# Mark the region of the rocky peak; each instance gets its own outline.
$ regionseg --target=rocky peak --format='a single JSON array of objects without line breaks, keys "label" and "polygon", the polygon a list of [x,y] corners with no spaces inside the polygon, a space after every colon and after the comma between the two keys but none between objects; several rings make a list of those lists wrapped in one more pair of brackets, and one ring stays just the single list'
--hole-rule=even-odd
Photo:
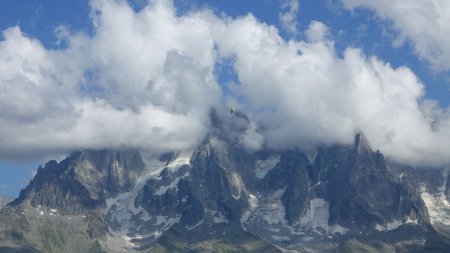
[{"label": "rocky peak", "polygon": [[249,160],[244,151],[230,144],[216,136],[210,136],[194,153],[192,157],[192,188],[197,199],[203,203],[207,209],[220,210],[224,212],[229,219],[239,219],[243,207],[248,205],[247,192],[242,176],[241,169],[248,167]]},{"label": "rocky peak", "polygon": [[136,180],[144,169],[145,165],[138,150],[124,150],[120,151],[104,150],[86,150],[80,153],[74,163],[70,165],[70,169],[75,174],[75,178],[89,190],[91,197],[98,198],[104,191],[109,195],[114,196],[122,192],[130,190],[133,184],[134,180]]},{"label": "rocky peak", "polygon": [[[331,153],[326,156],[331,157],[335,157],[331,160],[334,165],[328,164],[323,164],[332,177],[327,177],[331,180],[327,186],[327,193],[330,204],[330,218],[332,222],[336,221],[351,226],[352,222],[359,224],[386,224],[395,220],[404,220],[408,217],[414,217],[420,220],[426,220],[427,216],[426,209],[417,192],[411,191],[408,187],[397,182],[389,172],[384,157],[379,151],[373,152],[367,139],[363,134],[357,134],[352,148],[346,150],[342,149],[343,153]],[[337,193],[336,189],[341,189]]]},{"label": "rocky peak", "polygon": [[106,198],[113,197],[122,192],[129,191],[132,187],[134,182],[139,176],[145,166],[138,150],[110,151],[112,150],[86,150],[81,152],[75,152],[61,162],[53,161],[48,162],[45,166],[39,168],[36,175],[30,183],[20,194],[13,204],[18,205],[25,201],[29,201],[34,206],[45,206],[49,208],[54,208],[66,213],[77,213],[85,209],[91,209],[105,204]]},{"label": "rocky peak", "polygon": [[372,154],[372,149],[368,140],[363,133],[359,133],[355,136],[353,148],[357,154],[366,153],[370,154],[371,152]]}]

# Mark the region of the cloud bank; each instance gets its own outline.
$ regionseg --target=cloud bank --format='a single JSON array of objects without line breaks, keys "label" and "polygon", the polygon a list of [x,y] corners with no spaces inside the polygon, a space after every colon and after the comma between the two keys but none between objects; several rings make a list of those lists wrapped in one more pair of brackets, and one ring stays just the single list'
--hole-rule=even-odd
[{"label": "cloud bank", "polygon": [[[185,149],[197,145],[209,130],[209,111],[211,107],[221,107],[226,100],[242,101],[235,105],[251,118],[248,127],[238,139],[249,150],[256,150],[264,146],[276,149],[297,147],[308,150],[322,145],[349,144],[357,132],[364,132],[375,148],[398,161],[422,165],[439,166],[449,164],[450,113],[438,107],[435,102],[424,99],[424,86],[411,70],[405,67],[394,68],[376,57],[364,55],[358,48],[348,48],[341,58],[336,54],[333,38],[325,24],[314,20],[304,32],[307,40],[284,40],[276,27],[264,24],[251,15],[235,18],[219,16],[206,9],[177,16],[174,6],[168,1],[153,1],[137,13],[123,1],[96,0],[91,2],[94,35],[68,32],[63,26],[58,29],[60,40],[68,44],[65,49],[48,50],[38,41],[23,34],[18,27],[7,29],[0,44],[0,107],[5,109],[0,110],[0,152],[4,158],[27,154],[44,154],[82,148],[138,147],[160,152]],[[226,87],[219,85],[214,71],[215,65],[227,59],[233,59],[232,65],[239,81]]]},{"label": "cloud bank", "polygon": [[22,154],[58,152],[84,148],[120,147],[140,147],[160,152],[187,148],[199,142],[208,130],[208,110],[218,99],[220,91],[213,74],[214,62],[214,43],[211,39],[206,22],[194,16],[178,17],[174,16],[174,7],[167,1],[156,1],[137,14],[123,1],[91,1],[95,34],[91,36],[81,33],[72,34],[64,27],[58,28],[59,39],[68,44],[67,48],[58,50],[48,50],[38,41],[23,34],[18,26],[3,31],[4,40],[0,42],[0,126],[1,153],[4,158]]}]

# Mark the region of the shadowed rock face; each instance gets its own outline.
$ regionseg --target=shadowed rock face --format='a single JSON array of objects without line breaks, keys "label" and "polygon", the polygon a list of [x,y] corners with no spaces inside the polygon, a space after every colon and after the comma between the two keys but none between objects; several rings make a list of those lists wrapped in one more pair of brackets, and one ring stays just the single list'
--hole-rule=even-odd
[{"label": "shadowed rock face", "polygon": [[[172,215],[181,214],[181,221],[188,225],[192,225],[200,222],[204,217],[205,210],[212,210],[224,213],[227,219],[238,222],[244,208],[248,206],[248,195],[243,181],[238,170],[242,163],[245,163],[245,157],[241,157],[239,161],[232,160],[232,157],[241,156],[243,151],[234,149],[227,144],[219,140],[214,137],[210,137],[192,153],[191,166],[183,166],[175,172],[165,169],[161,172],[159,179],[150,179],[139,193],[135,203],[135,207],[143,207],[149,212],[156,214],[174,216]],[[178,177],[176,187],[168,189],[164,194],[156,194],[157,190],[162,187],[166,187],[172,183]]]},{"label": "shadowed rock face", "polygon": [[311,199],[318,198],[326,200],[329,204],[330,224],[340,224],[350,228],[354,224],[367,226],[375,224],[385,224],[394,220],[403,220],[407,217],[424,221],[428,220],[428,213],[418,191],[414,189],[409,185],[400,183],[389,173],[383,156],[379,151],[373,152],[368,141],[362,134],[357,134],[353,146],[347,147],[338,146],[319,149],[316,154],[315,159],[309,165],[307,157],[301,152],[293,150],[282,152],[280,162],[267,174],[259,185],[259,190],[267,194],[278,189],[286,189],[281,199],[286,211],[285,217],[289,223],[295,224],[307,210]]},{"label": "shadowed rock face", "polygon": [[86,209],[92,209],[105,204],[106,198],[115,196],[120,193],[131,189],[135,180],[139,176],[145,165],[138,151],[114,151],[102,150],[100,151],[89,150],[81,152],[73,153],[67,158],[59,163],[55,161],[50,161],[43,167],[39,168],[35,177],[25,189],[21,191],[19,198],[12,203],[16,205],[28,200],[34,206],[42,205],[50,208],[54,208],[66,213],[77,213]]},{"label": "shadowed rock face", "polygon": [[285,190],[281,198],[282,203],[286,210],[285,219],[292,224],[298,221],[301,215],[303,215],[308,207],[308,203],[311,196],[311,183],[309,171],[308,172],[310,166],[307,158],[304,154],[296,150],[283,152],[280,156],[280,160],[276,166],[270,171],[266,175],[258,185],[259,191],[267,195],[281,189],[285,189]]},{"label": "shadowed rock face", "polygon": [[101,194],[106,194],[110,196],[115,196],[120,193],[128,191],[132,188],[133,184],[145,167],[145,165],[140,154],[137,150],[120,151],[103,150],[99,151],[91,151],[81,152],[78,157],[76,164],[73,168],[74,173],[76,178],[84,187],[88,189],[91,197],[94,198],[100,198]]},{"label": "shadowed rock face", "polygon": [[362,134],[358,134],[355,138],[354,146],[350,148],[341,148],[337,147],[326,150],[320,150],[313,170],[316,170],[322,179],[327,181],[323,189],[325,193],[326,198],[330,203],[330,222],[335,222],[348,225],[353,222],[359,224],[385,223],[396,219],[400,220],[407,216],[426,220],[428,215],[425,206],[418,193],[407,186],[395,181],[388,171],[383,155],[379,151],[373,152],[368,141]]}]

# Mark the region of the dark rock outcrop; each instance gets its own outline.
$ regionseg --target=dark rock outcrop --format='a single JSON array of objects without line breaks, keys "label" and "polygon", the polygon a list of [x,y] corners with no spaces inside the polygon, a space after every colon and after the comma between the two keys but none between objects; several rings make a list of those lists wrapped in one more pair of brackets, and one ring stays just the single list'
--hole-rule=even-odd
[{"label": "dark rock outcrop", "polygon": [[354,144],[352,148],[344,150],[340,148],[333,148],[328,152],[321,150],[319,154],[319,163],[322,168],[317,168],[326,170],[328,175],[328,183],[325,190],[326,198],[330,203],[330,222],[337,222],[348,225],[355,223],[361,225],[367,225],[377,223],[384,224],[394,220],[402,220],[406,217],[411,217],[423,220],[427,220],[428,214],[426,208],[417,191],[406,186],[396,181],[388,171],[384,157],[379,151],[373,152],[367,140],[362,134],[358,134],[355,138]]}]

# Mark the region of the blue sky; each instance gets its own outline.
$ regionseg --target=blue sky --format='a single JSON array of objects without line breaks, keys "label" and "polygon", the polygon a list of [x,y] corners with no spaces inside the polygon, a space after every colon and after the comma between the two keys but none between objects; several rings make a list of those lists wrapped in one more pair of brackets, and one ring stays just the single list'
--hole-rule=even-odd
[{"label": "blue sky", "polygon": [[[392,46],[392,41],[390,37],[396,35],[389,22],[380,20],[372,11],[363,9],[352,12],[340,9],[338,0],[322,0],[318,1],[300,1],[300,7],[297,18],[299,30],[304,30],[312,20],[317,20],[326,24],[336,38],[336,47],[341,51],[350,46],[361,48],[369,55],[373,54],[395,66],[406,66],[412,69],[422,79],[426,86],[427,97],[435,99],[443,106],[448,106],[450,102],[450,86],[448,73],[436,73],[430,70],[429,65],[420,60],[414,53],[409,43],[397,48]],[[88,0],[64,2],[53,0],[46,1],[38,0],[4,0],[0,4],[4,13],[0,17],[0,29],[3,30],[18,24],[24,33],[40,40],[48,48],[58,48],[55,32],[55,28],[59,25],[66,25],[74,31],[92,31],[92,25],[89,15],[90,9]],[[182,11],[205,7],[213,9],[217,13],[225,13],[231,16],[236,17],[251,13],[261,21],[272,25],[279,26],[279,19],[280,1],[272,0],[255,1],[251,0],[237,1],[214,1],[198,0],[192,1],[176,0],[175,4]],[[129,0],[130,5],[138,10],[147,4],[145,0]],[[290,38],[287,34],[281,30],[283,37]],[[390,34],[382,34],[386,28]],[[300,40],[304,36],[301,32],[298,36]],[[340,31],[345,32],[343,36],[338,35]]]},{"label": "blue sky", "polygon": [[[312,21],[316,20],[327,26],[330,35],[335,44],[336,53],[340,58],[348,47],[360,48],[367,57],[375,56],[395,68],[402,66],[408,67],[424,84],[426,95],[423,99],[432,99],[438,101],[440,108],[447,108],[450,100],[448,70],[435,70],[426,59],[415,51],[413,40],[407,40],[399,46],[392,45],[400,32],[400,28],[395,26],[396,21],[385,18],[377,8],[356,8],[352,10],[343,7],[339,0],[298,0],[299,8],[295,16],[295,21],[297,28],[297,34],[292,34],[281,26],[280,15],[283,4],[290,1],[266,0],[213,1],[201,0],[190,1],[184,0],[175,0],[174,4],[177,9],[177,15],[181,16],[187,13],[204,8],[212,9],[217,16],[222,14],[235,18],[244,16],[250,13],[257,18],[259,22],[277,27],[280,35],[285,41],[292,40],[302,41],[307,39],[305,32]],[[61,25],[67,28],[73,34],[81,32],[91,36],[96,32],[92,24],[90,5],[88,0],[73,1],[43,0],[5,0],[0,2],[0,30],[5,30],[15,26],[19,26],[23,34],[30,38],[36,39],[48,50],[57,50],[68,46],[63,43],[59,43],[54,30]],[[27,152],[18,152],[13,158],[3,157],[0,163],[0,195],[17,196],[20,189],[26,186],[38,166],[45,163],[44,157],[27,159]],[[231,80],[236,82],[238,78],[232,67],[225,66],[218,75],[218,83],[225,83]],[[135,11],[139,11],[146,6],[146,1],[140,0],[130,0],[129,3]]]}]

